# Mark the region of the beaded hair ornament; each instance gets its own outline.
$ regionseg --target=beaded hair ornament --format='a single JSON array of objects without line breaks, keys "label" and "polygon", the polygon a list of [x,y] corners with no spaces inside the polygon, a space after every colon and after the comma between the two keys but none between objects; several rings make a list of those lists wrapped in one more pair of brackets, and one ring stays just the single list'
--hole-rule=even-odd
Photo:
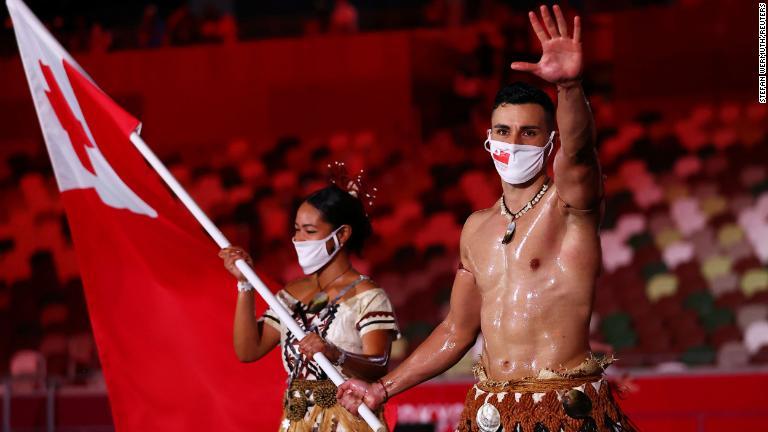
[{"label": "beaded hair ornament", "polygon": [[367,215],[372,208],[376,198],[377,188],[369,186],[363,177],[365,173],[363,169],[355,176],[350,175],[344,162],[335,161],[328,164],[330,182],[334,184],[360,200]]}]

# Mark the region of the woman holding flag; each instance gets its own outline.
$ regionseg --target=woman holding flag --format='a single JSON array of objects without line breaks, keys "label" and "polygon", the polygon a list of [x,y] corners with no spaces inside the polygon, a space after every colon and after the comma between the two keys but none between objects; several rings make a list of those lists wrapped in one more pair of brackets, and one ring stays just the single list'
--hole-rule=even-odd
[{"label": "woman holding flag", "polygon": [[[260,359],[279,344],[282,352],[282,360],[288,375],[288,386],[284,398],[284,411],[280,431],[293,432],[370,430],[364,422],[337,403],[335,386],[311,359],[315,353],[321,352],[340,369],[344,377],[355,377],[374,382],[386,373],[392,341],[399,336],[392,306],[385,292],[368,277],[355,270],[350,261],[350,253],[360,253],[372,230],[359,194],[363,194],[359,176],[353,182],[345,176],[311,195],[298,208],[295,219],[293,243],[297,253],[299,263],[306,276],[288,283],[285,288],[277,293],[277,297],[292,314],[294,319],[308,334],[299,342],[270,308],[259,320],[254,317],[254,290],[234,264],[240,258],[252,264],[250,256],[240,247],[223,248],[219,254],[225,266],[238,280],[238,297],[234,327],[234,345],[237,356],[244,363]],[[349,190],[341,189],[336,183],[350,186]]]}]

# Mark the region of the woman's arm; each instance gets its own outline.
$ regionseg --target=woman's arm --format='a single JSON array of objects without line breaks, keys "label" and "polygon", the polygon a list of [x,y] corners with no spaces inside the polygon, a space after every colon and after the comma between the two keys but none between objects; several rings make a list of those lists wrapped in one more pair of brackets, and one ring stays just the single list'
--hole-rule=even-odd
[{"label": "woman's arm", "polygon": [[278,331],[264,321],[257,320],[254,314],[254,291],[239,292],[234,321],[233,339],[235,352],[238,358],[242,362],[252,362],[261,358],[279,344],[280,340],[280,335]]},{"label": "woman's arm", "polygon": [[[254,314],[254,290],[239,291],[234,320],[233,339],[235,352],[239,360],[243,362],[252,362],[261,358],[280,343],[280,335],[278,331],[264,321],[257,320]],[[234,247],[230,247],[220,250],[219,255],[224,261],[225,268],[241,282],[247,281],[234,264],[238,259],[242,259],[252,266],[252,261],[250,257],[242,248]]]},{"label": "woman's arm", "polygon": [[323,352],[332,363],[337,364],[341,361],[342,370],[346,375],[370,381],[378,379],[386,374],[392,342],[394,334],[392,330],[374,330],[362,335],[362,341],[363,351],[360,355],[344,351],[332,344],[325,341],[315,333],[309,333],[299,344],[299,348],[304,355],[310,358],[317,352]]}]

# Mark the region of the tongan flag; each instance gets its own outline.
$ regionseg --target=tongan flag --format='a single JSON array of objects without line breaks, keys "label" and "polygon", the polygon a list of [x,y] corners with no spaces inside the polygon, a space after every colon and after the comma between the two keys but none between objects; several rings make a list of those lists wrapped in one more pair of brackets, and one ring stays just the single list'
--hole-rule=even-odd
[{"label": "tongan flag", "polygon": [[276,356],[249,365],[239,363],[232,347],[232,325],[236,295],[235,280],[224,270],[214,245],[187,210],[169,193],[155,171],[150,169],[128,138],[141,124],[101,91],[20,0],[7,0],[26,75],[71,229],[76,248],[94,334],[107,385],[116,429],[121,432],[176,431],[255,431],[276,429],[279,417],[284,376]]}]

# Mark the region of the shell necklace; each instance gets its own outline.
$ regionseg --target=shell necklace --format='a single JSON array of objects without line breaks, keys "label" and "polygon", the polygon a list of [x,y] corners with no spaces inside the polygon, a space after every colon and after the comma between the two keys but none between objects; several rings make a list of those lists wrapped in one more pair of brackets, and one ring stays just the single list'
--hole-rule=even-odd
[{"label": "shell necklace", "polygon": [[507,244],[511,242],[516,228],[516,220],[529,211],[539,202],[548,189],[549,185],[549,179],[547,178],[535,196],[524,205],[521,209],[516,212],[511,212],[506,205],[503,193],[500,202],[501,214],[509,220],[506,230],[501,242],[503,244]]}]

